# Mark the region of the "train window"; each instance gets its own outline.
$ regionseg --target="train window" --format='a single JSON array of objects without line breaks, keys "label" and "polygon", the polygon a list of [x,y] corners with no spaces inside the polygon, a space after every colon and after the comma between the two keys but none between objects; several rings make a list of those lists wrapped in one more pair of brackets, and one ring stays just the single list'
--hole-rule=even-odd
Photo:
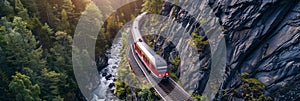
[{"label": "train window", "polygon": [[158,72],[167,72],[167,68],[162,68],[164,69],[158,69]]},{"label": "train window", "polygon": [[153,65],[152,69],[155,70],[155,66]]},{"label": "train window", "polygon": [[147,58],[146,58],[145,54],[143,54],[143,58],[145,62],[147,62]]}]

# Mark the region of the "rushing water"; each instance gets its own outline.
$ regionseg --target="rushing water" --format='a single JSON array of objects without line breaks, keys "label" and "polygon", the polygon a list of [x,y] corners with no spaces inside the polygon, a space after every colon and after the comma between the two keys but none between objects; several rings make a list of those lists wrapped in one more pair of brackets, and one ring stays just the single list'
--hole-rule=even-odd
[{"label": "rushing water", "polygon": [[107,50],[107,55],[109,59],[108,60],[108,66],[101,70],[100,75],[100,82],[101,82],[97,88],[98,89],[95,89],[92,101],[102,101],[105,99],[115,100],[117,99],[113,94],[113,90],[115,89],[114,85],[114,81],[116,78],[117,69],[122,58],[120,54],[120,51],[123,45],[122,42],[121,38],[118,38],[113,44],[110,49],[111,50]]}]

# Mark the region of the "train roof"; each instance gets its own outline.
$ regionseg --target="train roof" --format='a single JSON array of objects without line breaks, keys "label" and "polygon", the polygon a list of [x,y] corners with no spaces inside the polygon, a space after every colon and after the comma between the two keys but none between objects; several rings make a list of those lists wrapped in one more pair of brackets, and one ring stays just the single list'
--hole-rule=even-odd
[{"label": "train roof", "polygon": [[143,42],[144,41],[139,30],[139,22],[142,17],[148,13],[142,13],[141,15],[136,18],[133,22],[132,29],[131,29],[133,37],[134,42]]},{"label": "train roof", "polygon": [[[166,65],[167,67],[167,64],[165,60],[160,56],[153,51],[151,47],[150,47],[144,42],[137,42],[138,45],[145,54],[149,57],[151,62],[158,68],[160,67],[165,68]],[[162,67],[163,66],[165,67]]]}]

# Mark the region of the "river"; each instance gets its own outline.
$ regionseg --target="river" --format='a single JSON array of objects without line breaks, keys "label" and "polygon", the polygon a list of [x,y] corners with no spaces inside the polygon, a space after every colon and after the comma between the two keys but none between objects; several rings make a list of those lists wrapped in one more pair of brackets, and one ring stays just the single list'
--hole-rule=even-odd
[{"label": "river", "polygon": [[104,101],[105,99],[108,100],[117,100],[117,98],[118,97],[114,96],[113,92],[115,88],[114,86],[114,82],[116,79],[117,70],[119,65],[122,58],[120,54],[120,51],[123,45],[122,43],[122,39],[121,38],[117,38],[109,50],[107,50],[108,64],[108,66],[101,70],[100,73],[100,82],[101,82],[97,88],[93,93],[93,99],[90,101]]}]

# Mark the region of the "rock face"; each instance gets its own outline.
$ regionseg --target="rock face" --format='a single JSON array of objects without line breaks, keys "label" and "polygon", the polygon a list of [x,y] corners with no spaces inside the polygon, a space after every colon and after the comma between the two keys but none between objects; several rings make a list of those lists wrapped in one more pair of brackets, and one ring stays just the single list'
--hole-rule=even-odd
[{"label": "rock face", "polygon": [[98,72],[99,71],[100,71],[108,65],[108,57],[105,55],[99,55],[97,59],[96,58],[97,63],[96,61],[97,65]]},{"label": "rock face", "polygon": [[[202,52],[195,52],[192,46],[188,44],[189,34],[195,32],[201,35],[207,35],[208,38],[224,34],[226,41],[226,61],[224,62],[225,70],[224,80],[221,81],[222,85],[218,90],[219,92],[215,99],[222,100],[229,100],[244,99],[234,94],[229,94],[230,96],[223,96],[222,91],[227,90],[239,90],[241,82],[240,74],[245,72],[250,74],[250,77],[258,79],[266,86],[265,91],[265,95],[270,96],[275,100],[293,100],[300,99],[300,13],[300,0],[211,0],[179,0],[176,4],[171,0],[167,0],[162,9],[161,15],[169,16],[173,25],[167,28],[168,30],[160,32],[167,33],[167,41],[172,41],[179,53],[182,62],[180,65],[181,76],[180,81],[185,90],[196,93],[202,93],[208,80],[209,74],[216,72],[210,69],[215,66],[210,62],[211,57]],[[217,39],[210,41],[211,54],[215,53],[214,47],[220,47],[218,43],[221,41]],[[220,62],[218,65],[224,63]],[[220,71],[216,73],[223,73]]]},{"label": "rock face", "polygon": [[[226,65],[227,69],[224,84],[221,88],[222,90],[227,89],[234,89],[240,84],[239,74],[243,72],[247,72],[253,77],[258,79],[266,85],[265,94],[274,98],[274,100],[295,100],[300,98],[300,90],[299,92],[300,84],[300,60],[299,62],[300,54],[300,2],[297,0],[279,0],[267,1],[245,0],[210,0],[210,4],[213,9],[215,14],[219,19],[220,24],[225,28],[224,34],[226,34],[226,42],[228,50],[227,52],[228,56]],[[236,96],[221,98],[223,99],[230,100],[235,98]]]},{"label": "rock face", "polygon": [[[216,67],[225,66],[225,60],[218,63],[211,62],[212,58],[211,54],[215,54],[218,51],[225,51],[223,50],[216,50],[217,47],[220,47],[219,43],[222,39],[218,37],[222,35],[222,34],[220,25],[216,17],[214,17],[212,9],[207,5],[207,1],[195,0],[191,2],[182,0],[176,5],[174,5],[174,2],[170,1],[165,3],[162,8],[161,15],[165,16],[165,19],[158,19],[165,23],[153,28],[154,29],[159,29],[159,31],[153,33],[158,33],[159,38],[158,36],[155,40],[154,46],[156,50],[160,50],[161,54],[159,54],[167,60],[172,60],[175,56],[179,55],[181,62],[177,71],[176,74],[180,76],[179,81],[183,88],[190,93],[200,94],[204,92],[217,92],[218,88],[221,83],[223,77],[216,78],[212,81],[209,81],[210,72],[214,71],[216,75],[222,72],[222,69],[212,68],[210,67],[212,66]],[[191,35],[193,33],[205,37],[202,41],[210,39],[210,44],[203,46],[203,49],[199,50],[193,45],[193,41]],[[210,85],[209,84],[210,88],[217,88],[215,89],[206,89],[206,83],[213,83],[214,80],[219,83]],[[222,54],[220,58],[225,58],[225,54]],[[149,29],[152,30],[149,26],[145,26]],[[197,9],[201,6],[201,10]],[[149,25],[148,23],[144,25]]]}]

